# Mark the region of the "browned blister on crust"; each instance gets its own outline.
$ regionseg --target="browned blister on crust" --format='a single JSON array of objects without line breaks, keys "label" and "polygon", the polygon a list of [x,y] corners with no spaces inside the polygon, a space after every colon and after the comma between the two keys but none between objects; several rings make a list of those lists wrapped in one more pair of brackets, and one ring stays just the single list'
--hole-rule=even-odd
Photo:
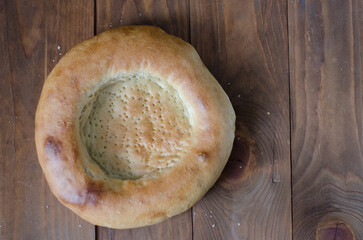
[{"label": "browned blister on crust", "polygon": [[61,202],[86,220],[94,224],[115,228],[131,228],[157,223],[188,209],[199,200],[218,179],[228,159],[233,144],[235,125],[235,114],[227,95],[203,64],[192,46],[178,38],[170,35],[158,28],[149,26],[128,26],[110,30],[77,45],[64,56],[46,79],[37,109],[35,134],[39,161],[52,191]]}]

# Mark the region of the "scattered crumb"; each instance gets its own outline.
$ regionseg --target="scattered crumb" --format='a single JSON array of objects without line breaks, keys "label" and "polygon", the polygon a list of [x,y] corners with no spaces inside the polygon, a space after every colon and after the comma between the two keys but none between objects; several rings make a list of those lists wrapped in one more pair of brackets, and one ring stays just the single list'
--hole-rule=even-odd
[{"label": "scattered crumb", "polygon": [[229,83],[228,81],[227,85],[231,85],[230,81]]},{"label": "scattered crumb", "polygon": [[267,115],[270,115],[272,113],[268,112],[267,111]]},{"label": "scattered crumb", "polygon": [[47,206],[46,204],[46,208],[49,208],[48,204]]},{"label": "scattered crumb", "polygon": [[82,226],[82,224],[77,225],[81,228]]},{"label": "scattered crumb", "polygon": [[113,25],[112,22],[110,22],[109,25],[110,29]]},{"label": "scattered crumb", "polygon": [[52,62],[55,62],[54,58],[53,60],[52,58]]},{"label": "scattered crumb", "polygon": [[240,226],[240,223],[237,223],[238,226]]},{"label": "scattered crumb", "polygon": [[120,19],[120,23],[124,22],[123,21],[123,19]]},{"label": "scattered crumb", "polygon": [[238,97],[239,98],[242,96],[239,94]]},{"label": "scattered crumb", "polygon": [[62,53],[59,53],[59,55],[62,55]]},{"label": "scattered crumb", "polygon": [[215,226],[215,224],[212,224],[212,228],[216,227]]},{"label": "scattered crumb", "polygon": [[263,155],[263,152],[262,152],[259,154]]},{"label": "scattered crumb", "polygon": [[272,180],[273,183],[279,183],[281,181],[279,177],[273,177]]},{"label": "scattered crumb", "polygon": [[140,16],[143,14],[139,13],[139,17]]},{"label": "scattered crumb", "polygon": [[212,218],[212,215],[211,215],[208,217]]},{"label": "scattered crumb", "polygon": [[194,217],[196,214],[196,212],[194,210],[193,213]]},{"label": "scattered crumb", "polygon": [[239,168],[243,168],[242,167],[240,164]]},{"label": "scattered crumb", "polygon": [[57,47],[58,50],[61,50],[61,46],[59,44]]},{"label": "scattered crumb", "polygon": [[240,137],[238,137],[237,139],[239,142],[240,138]]}]

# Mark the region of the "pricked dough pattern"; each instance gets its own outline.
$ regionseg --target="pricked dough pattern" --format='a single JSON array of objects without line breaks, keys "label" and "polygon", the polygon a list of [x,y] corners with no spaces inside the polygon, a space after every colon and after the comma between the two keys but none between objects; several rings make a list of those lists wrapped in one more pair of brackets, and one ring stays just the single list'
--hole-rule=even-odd
[{"label": "pricked dough pattern", "polygon": [[87,105],[91,108],[88,118],[81,127],[81,136],[90,156],[109,177],[124,179],[136,179],[156,170],[173,166],[184,154],[183,149],[186,149],[191,133],[190,125],[187,111],[181,100],[177,91],[164,81],[158,78],[139,73],[134,75],[123,75],[118,77],[117,81],[105,87],[94,94],[94,102]]}]

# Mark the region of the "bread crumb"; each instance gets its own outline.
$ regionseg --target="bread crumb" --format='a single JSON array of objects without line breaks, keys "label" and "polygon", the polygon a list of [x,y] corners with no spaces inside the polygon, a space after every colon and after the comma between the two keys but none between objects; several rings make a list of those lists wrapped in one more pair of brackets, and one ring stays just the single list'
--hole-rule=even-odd
[{"label": "bread crumb", "polygon": [[59,45],[58,44],[57,48],[60,52],[61,49],[61,46]]},{"label": "bread crumb", "polygon": [[215,224],[212,224],[212,228],[216,227],[215,226]]},{"label": "bread crumb", "polygon": [[242,96],[240,94],[236,97],[240,98]]},{"label": "bread crumb", "polygon": [[267,111],[267,115],[270,115],[272,113],[268,112]]},{"label": "bread crumb", "polygon": [[243,168],[242,167],[240,164],[239,168]]},{"label": "bread crumb", "polygon": [[77,225],[81,228],[82,226],[82,224]]},{"label": "bread crumb", "polygon": [[46,205],[46,209],[47,208],[50,206]]},{"label": "bread crumb", "polygon": [[229,83],[228,81],[227,85],[231,85],[230,81]]},{"label": "bread crumb", "polygon": [[143,14],[140,13],[137,15],[141,16]]},{"label": "bread crumb", "polygon": [[237,223],[238,226],[240,226],[240,223]]}]

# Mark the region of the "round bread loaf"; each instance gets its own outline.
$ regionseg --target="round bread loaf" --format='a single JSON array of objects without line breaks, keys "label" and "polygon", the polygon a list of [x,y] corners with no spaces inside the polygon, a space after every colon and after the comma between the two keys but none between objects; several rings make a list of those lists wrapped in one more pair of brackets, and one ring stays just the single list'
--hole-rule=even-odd
[{"label": "round bread loaf", "polygon": [[235,113],[225,92],[203,64],[194,48],[189,44],[178,38],[170,35],[157,27],[145,26],[128,26],[107,31],[77,45],[64,56],[54,68],[45,81],[36,113],[35,130],[36,144],[39,161],[52,192],[65,205],[84,219],[94,224],[114,228],[130,228],[154,224],[187,210],[200,199],[216,181],[220,175],[229,157],[233,143],[235,126]]}]

